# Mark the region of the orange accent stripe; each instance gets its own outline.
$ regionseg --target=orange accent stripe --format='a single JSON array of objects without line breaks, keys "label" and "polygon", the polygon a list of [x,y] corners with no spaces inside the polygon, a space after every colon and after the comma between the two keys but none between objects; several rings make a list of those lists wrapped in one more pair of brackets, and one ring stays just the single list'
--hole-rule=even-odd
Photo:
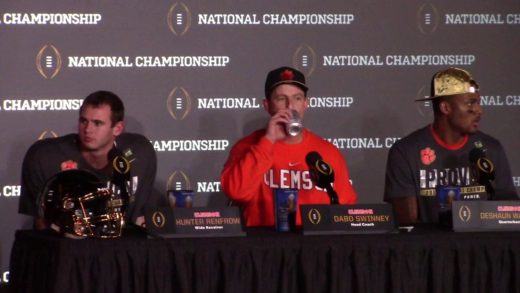
[{"label": "orange accent stripe", "polygon": [[433,128],[433,125],[430,125],[430,129],[433,136],[436,142],[441,146],[446,149],[451,150],[457,150],[462,148],[467,142],[469,138],[469,135],[466,134],[461,142],[456,144],[451,145],[446,143],[443,141],[441,139],[436,133]]}]

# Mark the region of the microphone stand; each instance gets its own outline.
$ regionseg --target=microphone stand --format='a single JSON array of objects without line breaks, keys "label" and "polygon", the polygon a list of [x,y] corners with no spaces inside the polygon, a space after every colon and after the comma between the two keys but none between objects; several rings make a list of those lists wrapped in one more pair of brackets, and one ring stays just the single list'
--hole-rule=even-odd
[{"label": "microphone stand", "polygon": [[339,203],[339,201],[338,196],[336,192],[331,185],[332,184],[328,184],[326,187],[327,194],[329,195],[330,200],[330,204],[333,205],[338,205]]}]

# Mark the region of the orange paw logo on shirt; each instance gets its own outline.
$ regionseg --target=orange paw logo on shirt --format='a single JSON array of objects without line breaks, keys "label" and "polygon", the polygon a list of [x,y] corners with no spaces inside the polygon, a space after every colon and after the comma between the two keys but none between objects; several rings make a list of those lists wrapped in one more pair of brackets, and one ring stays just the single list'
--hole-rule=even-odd
[{"label": "orange paw logo on shirt", "polygon": [[76,169],[78,168],[77,164],[76,162],[72,160],[68,160],[61,163],[61,171]]},{"label": "orange paw logo on shirt", "polygon": [[435,151],[432,149],[428,147],[420,151],[421,161],[424,165],[429,165],[435,161],[436,157]]}]

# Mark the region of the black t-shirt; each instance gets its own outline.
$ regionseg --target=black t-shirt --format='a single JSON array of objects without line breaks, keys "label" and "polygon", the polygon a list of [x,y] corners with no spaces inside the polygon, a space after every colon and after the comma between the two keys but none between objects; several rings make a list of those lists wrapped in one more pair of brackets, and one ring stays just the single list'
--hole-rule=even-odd
[{"label": "black t-shirt", "polygon": [[485,150],[485,155],[495,166],[495,179],[492,183],[495,191],[494,199],[499,200],[519,199],[513,184],[510,168],[503,148],[499,141],[490,136],[480,132],[470,135],[466,143],[458,149],[449,149],[436,142],[430,125],[416,131],[395,143],[389,151],[386,170],[385,191],[384,197],[385,201],[396,198],[403,197],[418,196],[419,219],[424,223],[438,222],[438,214],[436,194],[435,189],[437,185],[448,186],[465,186],[478,184],[470,159],[470,152],[476,148]]},{"label": "black t-shirt", "polygon": [[[102,180],[107,182],[107,187],[111,188],[114,184],[112,176],[112,168],[106,168],[102,170],[95,170],[82,158],[79,147],[79,138],[77,134],[70,134],[60,137],[41,140],[34,143],[29,149],[25,155],[22,168],[22,179],[21,194],[19,202],[19,212],[37,217],[38,211],[37,200],[47,181],[59,172],[64,170],[66,164],[75,168],[89,171],[95,174]],[[153,186],[155,180],[157,164],[156,154],[149,140],[140,134],[124,133],[116,138],[115,147],[119,152],[123,154],[130,163],[130,173],[126,182],[129,195],[129,204],[126,210],[128,219],[134,222],[137,217],[144,215],[145,207],[159,204],[158,195],[154,193]]]}]

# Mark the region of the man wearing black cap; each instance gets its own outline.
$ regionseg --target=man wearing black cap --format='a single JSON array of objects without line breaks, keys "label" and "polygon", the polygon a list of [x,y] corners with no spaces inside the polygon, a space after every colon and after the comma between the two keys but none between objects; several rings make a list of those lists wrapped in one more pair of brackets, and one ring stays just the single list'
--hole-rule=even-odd
[{"label": "man wearing black cap", "polygon": [[393,204],[398,223],[405,224],[420,222],[437,222],[439,217],[437,186],[484,186],[491,199],[499,200],[518,199],[513,183],[509,165],[503,148],[499,141],[490,136],[478,131],[482,111],[478,84],[466,70],[455,68],[450,68],[438,72],[432,77],[431,96],[417,101],[431,100],[434,116],[433,124],[420,129],[395,143],[389,151],[387,163],[384,200]]},{"label": "man wearing black cap", "polygon": [[[264,108],[271,116],[265,129],[258,130],[236,143],[233,148],[221,174],[222,189],[232,201],[237,203],[243,207],[246,226],[274,226],[273,190],[279,188],[291,188],[298,189],[298,204],[321,203],[329,203],[330,199],[326,191],[315,186],[311,179],[305,159],[308,153],[314,151],[320,154],[325,162],[330,164],[335,173],[334,188],[338,195],[340,204],[354,204],[357,200],[357,196],[349,180],[349,175],[344,158],[335,146],[305,128],[298,128],[294,129],[290,127],[296,118],[303,119],[309,104],[307,96],[307,88],[304,75],[297,70],[289,67],[282,67],[268,72],[265,84],[265,98],[263,102]],[[302,222],[298,214],[296,220],[297,226]]]}]

